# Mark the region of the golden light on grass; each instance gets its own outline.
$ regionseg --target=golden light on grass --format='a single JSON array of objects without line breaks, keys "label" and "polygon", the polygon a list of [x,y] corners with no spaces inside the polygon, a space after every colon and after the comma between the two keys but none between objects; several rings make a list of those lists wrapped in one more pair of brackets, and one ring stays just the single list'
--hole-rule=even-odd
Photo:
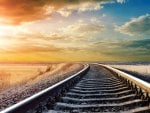
[{"label": "golden light on grass", "polygon": [[63,63],[55,64],[55,63],[53,64],[0,64],[0,91],[11,87],[24,85],[28,83],[32,84],[33,83],[38,81],[39,82],[43,79],[49,79],[51,76],[51,79],[54,79],[56,75],[57,76],[61,77],[60,74],[66,73],[80,68],[83,66],[79,64]]},{"label": "golden light on grass", "polygon": [[38,76],[40,72],[44,72],[46,70],[47,66],[41,65],[34,65],[36,66],[30,65],[21,65],[17,64],[19,65],[11,64],[13,65],[9,64],[10,65],[6,64],[8,65],[0,65],[0,88],[3,89],[3,88],[18,84],[23,83]]}]

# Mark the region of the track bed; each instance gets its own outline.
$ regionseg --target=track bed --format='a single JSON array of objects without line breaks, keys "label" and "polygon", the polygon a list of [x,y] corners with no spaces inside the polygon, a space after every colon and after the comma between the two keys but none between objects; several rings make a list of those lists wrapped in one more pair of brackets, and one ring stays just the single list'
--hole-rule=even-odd
[{"label": "track bed", "polygon": [[95,64],[91,64],[89,69],[89,66],[86,66],[84,69],[68,78],[43,91],[35,96],[30,98],[19,104],[13,107],[5,110],[9,112],[1,112],[4,113],[104,113],[150,113],[150,101],[149,92],[145,93],[136,85],[132,82],[123,77],[119,76],[114,72],[109,70],[109,69],[99,65]]},{"label": "track bed", "polygon": [[61,113],[61,112],[78,113],[87,112],[92,113],[98,112],[96,113],[103,112],[108,112],[108,113],[112,112],[116,113],[117,112],[122,112],[131,113],[129,112],[138,113],[149,113],[150,111],[149,104],[147,100],[143,100],[136,92],[136,91],[129,87],[125,82],[121,80],[116,76],[115,76],[110,72],[104,68],[99,66],[91,65],[91,67],[87,74],[76,84],[72,87],[70,88],[68,92],[55,103],[54,107],[49,110],[44,112],[45,113]]}]

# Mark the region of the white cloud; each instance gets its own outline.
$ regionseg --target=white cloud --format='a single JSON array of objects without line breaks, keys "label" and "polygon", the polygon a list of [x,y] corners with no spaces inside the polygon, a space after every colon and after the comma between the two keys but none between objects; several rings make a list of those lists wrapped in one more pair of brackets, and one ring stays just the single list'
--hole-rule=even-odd
[{"label": "white cloud", "polygon": [[72,34],[81,34],[79,35],[84,34],[90,33],[89,34],[97,33],[101,32],[105,29],[103,24],[97,19],[96,18],[92,18],[90,21],[86,22],[81,20],[76,23],[73,24],[68,26],[67,27],[62,29],[63,32],[69,34],[67,33]]},{"label": "white cloud", "polygon": [[118,3],[123,3],[127,0],[117,0]]},{"label": "white cloud", "polygon": [[56,11],[57,12],[61,14],[61,15],[66,17],[70,15],[71,13],[76,12],[81,13],[82,12],[89,11],[98,10],[104,7],[102,6],[100,6],[106,2],[102,2],[105,0],[102,0],[97,2],[95,1],[80,1],[79,4],[74,4],[66,5],[66,6],[61,8]]},{"label": "white cloud", "polygon": [[102,14],[102,17],[106,17],[107,15],[106,14]]},{"label": "white cloud", "polygon": [[120,26],[116,26],[115,30],[125,34],[131,35],[146,34],[150,34],[150,15],[148,14],[141,16],[137,18],[133,18],[131,21],[127,22],[124,24]]},{"label": "white cloud", "polygon": [[61,15],[66,17],[68,16],[73,12],[80,12],[91,11],[98,10],[102,9],[104,4],[116,2],[121,3],[123,3],[127,0],[78,0],[78,3],[77,1],[71,4],[69,2],[69,4],[64,6],[64,7],[58,9],[56,12],[60,13]]}]

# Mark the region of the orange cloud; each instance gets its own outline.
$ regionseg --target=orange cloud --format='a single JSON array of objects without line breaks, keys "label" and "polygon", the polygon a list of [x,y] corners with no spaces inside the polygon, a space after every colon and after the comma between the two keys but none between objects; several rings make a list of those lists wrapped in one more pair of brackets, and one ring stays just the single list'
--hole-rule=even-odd
[{"label": "orange cloud", "polygon": [[32,21],[40,19],[45,18],[45,15],[42,13],[46,12],[44,11],[44,7],[47,1],[48,0],[41,1],[43,0],[10,0],[12,1],[8,0],[0,0],[0,17],[8,19],[7,23],[8,22],[15,24],[18,24],[22,22]]},{"label": "orange cloud", "polygon": [[100,5],[108,2],[115,1],[113,0],[0,0],[0,20],[4,20],[2,21],[5,22],[13,24],[19,24],[23,22],[27,22],[32,21],[43,19],[47,17],[48,17],[55,12],[59,13],[62,15],[67,16],[73,12],[73,11],[77,11],[81,12],[82,11],[93,10],[97,10],[103,7]]}]

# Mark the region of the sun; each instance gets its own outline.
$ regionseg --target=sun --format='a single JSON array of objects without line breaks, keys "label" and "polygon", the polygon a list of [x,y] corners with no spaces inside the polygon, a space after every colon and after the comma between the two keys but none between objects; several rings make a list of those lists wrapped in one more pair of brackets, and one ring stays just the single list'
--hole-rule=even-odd
[{"label": "sun", "polygon": [[16,27],[5,25],[0,25],[0,36],[5,37],[12,34],[14,32],[15,28]]}]

